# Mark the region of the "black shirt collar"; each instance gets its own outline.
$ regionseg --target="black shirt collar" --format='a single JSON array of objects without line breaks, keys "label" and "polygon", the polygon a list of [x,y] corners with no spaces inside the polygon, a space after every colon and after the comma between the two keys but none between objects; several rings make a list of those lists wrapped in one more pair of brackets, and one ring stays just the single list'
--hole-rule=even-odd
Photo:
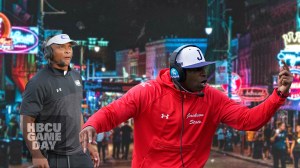
[{"label": "black shirt collar", "polygon": [[[48,65],[48,69],[55,75],[62,76],[66,76],[64,74],[64,70],[54,68],[50,65]],[[68,70],[66,75],[71,75],[68,73],[72,70],[70,66],[68,66]]]}]

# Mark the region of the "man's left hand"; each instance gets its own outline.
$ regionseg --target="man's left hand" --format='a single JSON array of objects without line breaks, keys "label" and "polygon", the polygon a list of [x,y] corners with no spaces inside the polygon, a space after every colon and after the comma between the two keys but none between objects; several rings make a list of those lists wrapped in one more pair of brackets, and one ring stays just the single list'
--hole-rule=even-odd
[{"label": "man's left hand", "polygon": [[93,143],[89,143],[88,145],[88,149],[92,160],[94,165],[94,168],[96,168],[100,166],[100,159],[98,150],[97,145],[98,144]]},{"label": "man's left hand", "polygon": [[293,76],[288,66],[285,62],[286,61],[282,60],[281,61],[283,65],[283,68],[282,66],[279,73],[278,82],[278,90],[282,92],[283,93],[289,93],[289,90],[293,81]]}]

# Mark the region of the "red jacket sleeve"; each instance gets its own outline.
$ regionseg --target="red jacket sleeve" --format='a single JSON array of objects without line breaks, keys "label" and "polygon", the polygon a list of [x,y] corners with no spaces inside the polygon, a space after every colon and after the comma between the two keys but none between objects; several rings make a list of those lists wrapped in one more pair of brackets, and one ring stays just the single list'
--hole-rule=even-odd
[{"label": "red jacket sleeve", "polygon": [[267,123],[281,105],[283,105],[285,101],[285,98],[282,98],[278,96],[275,89],[273,92],[265,101],[258,105],[250,109],[247,107],[242,106],[229,99],[225,96],[226,98],[227,99],[220,102],[224,102],[219,110],[220,110],[220,121],[236,129],[241,130],[257,130]]},{"label": "red jacket sleeve", "polygon": [[101,132],[108,131],[114,128],[118,125],[125,121],[126,121],[130,118],[135,117],[140,113],[142,112],[142,109],[139,107],[143,107],[142,103],[148,101],[140,101],[147,99],[151,94],[148,88],[146,88],[147,86],[139,84],[130,90],[120,98],[114,101],[108,105],[100,109],[88,119],[88,121],[83,125],[83,129],[84,128],[88,126],[91,126],[95,128],[97,132]]}]

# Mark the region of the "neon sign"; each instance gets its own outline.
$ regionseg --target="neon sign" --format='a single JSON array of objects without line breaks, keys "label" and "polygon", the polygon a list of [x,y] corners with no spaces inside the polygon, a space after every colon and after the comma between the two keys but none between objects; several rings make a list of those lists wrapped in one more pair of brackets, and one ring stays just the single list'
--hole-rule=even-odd
[{"label": "neon sign", "polygon": [[38,31],[37,27],[11,27],[10,21],[8,19],[4,14],[0,12],[0,53],[33,53],[31,54],[37,53],[38,49],[37,47],[38,45]]},{"label": "neon sign", "polygon": [[3,38],[8,38],[10,33],[11,26],[10,22],[6,16],[2,13],[0,11],[0,36]]},{"label": "neon sign", "polygon": [[241,88],[238,93],[238,94],[241,98],[241,99],[254,102],[258,102],[262,101],[267,98],[269,94],[268,95],[268,90],[263,88],[256,88],[251,87],[249,88]]},{"label": "neon sign", "polygon": [[291,95],[287,98],[290,100],[300,100],[300,68],[299,70],[300,64],[300,32],[295,32],[297,33],[292,32],[288,32],[288,33],[283,35],[282,37],[284,41],[285,49],[280,51],[280,52],[277,56],[279,63],[280,67],[282,64],[280,60],[282,59],[290,66],[290,70],[294,77],[292,85],[290,91]]},{"label": "neon sign", "polygon": [[295,32],[297,33],[292,32],[288,32],[288,33],[283,35],[282,37],[283,37],[285,47],[284,50],[281,50],[277,57],[279,61],[279,65],[282,66],[282,64],[280,60],[282,59],[289,65],[293,67],[299,65],[300,65],[300,32]]},{"label": "neon sign", "polygon": [[[237,93],[241,87],[242,83],[242,81],[239,75],[235,73],[232,73],[232,77],[231,88],[232,93]],[[228,84],[222,84],[221,86],[224,91],[227,92],[228,90]]]},{"label": "neon sign", "polygon": [[293,82],[290,89],[290,94],[291,94],[289,98],[288,96],[288,99],[293,100],[300,100],[300,70],[298,69],[294,69],[290,70],[293,75]]},{"label": "neon sign", "polygon": [[8,19],[4,14],[0,12],[0,50],[3,49],[7,49],[9,50],[13,48],[13,45],[11,37],[10,39],[9,37],[11,29],[11,25],[9,20]]},{"label": "neon sign", "polygon": [[11,34],[10,36],[12,40],[13,44],[13,49],[6,49],[2,48],[2,52],[0,49],[0,53],[37,53],[38,49],[37,50],[38,42],[38,31],[37,27],[12,27]]}]

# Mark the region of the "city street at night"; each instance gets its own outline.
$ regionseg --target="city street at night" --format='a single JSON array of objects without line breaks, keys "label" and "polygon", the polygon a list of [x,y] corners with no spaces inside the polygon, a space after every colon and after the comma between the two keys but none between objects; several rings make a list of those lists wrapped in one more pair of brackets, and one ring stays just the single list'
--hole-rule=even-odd
[{"label": "city street at night", "polygon": [[53,168],[89,168],[99,166],[105,168],[156,168],[173,167],[238,168],[297,167],[300,163],[300,0],[71,0],[0,0],[0,168],[48,167]]}]

